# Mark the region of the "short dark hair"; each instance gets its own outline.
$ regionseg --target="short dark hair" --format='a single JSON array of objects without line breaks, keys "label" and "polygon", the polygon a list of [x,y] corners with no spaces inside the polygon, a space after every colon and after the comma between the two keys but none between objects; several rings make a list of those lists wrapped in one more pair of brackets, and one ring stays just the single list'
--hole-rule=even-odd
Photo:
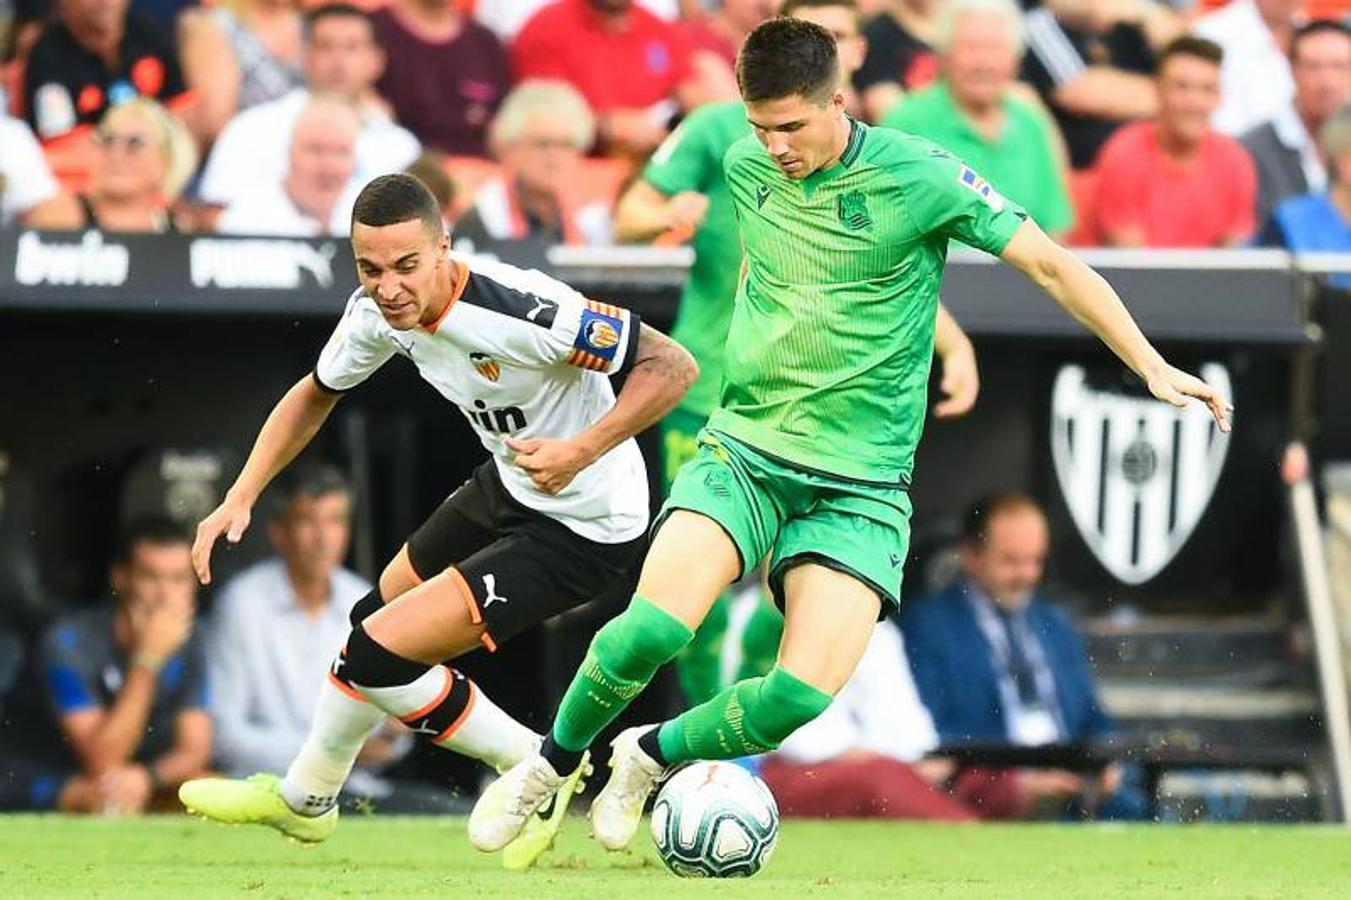
[{"label": "short dark hair", "polygon": [[837,7],[846,9],[853,14],[861,31],[864,24],[864,16],[855,0],[786,0],[780,8],[780,15],[784,17],[795,17],[801,10]]},{"label": "short dark hair", "polygon": [[332,464],[320,461],[306,461],[293,464],[277,479],[270,516],[274,521],[284,518],[292,503],[299,498],[317,498],[340,492],[350,498],[352,492],[351,485],[342,471]]},{"label": "short dark hair", "polygon": [[419,219],[430,232],[439,234],[445,230],[436,198],[425,184],[414,176],[402,172],[376,177],[361,190],[354,204],[352,216],[353,226],[358,223],[373,227],[392,225]]},{"label": "short dark hair", "polygon": [[317,24],[327,19],[350,18],[359,19],[367,25],[373,40],[375,40],[375,28],[373,19],[368,12],[351,3],[345,2],[334,2],[321,5],[305,12],[303,18],[303,36],[306,42],[311,40]]},{"label": "short dark hair", "polygon": [[1292,63],[1296,61],[1300,45],[1304,40],[1322,34],[1336,33],[1351,40],[1351,27],[1337,20],[1323,19],[1315,19],[1296,28],[1292,35],[1289,50],[1289,58]]},{"label": "short dark hair", "polygon": [[1201,59],[1218,66],[1222,63],[1224,52],[1220,45],[1210,40],[1190,35],[1182,35],[1169,42],[1159,53],[1155,67],[1155,73],[1161,72],[1169,60],[1178,56],[1188,56]]},{"label": "short dark hair", "polygon": [[799,95],[817,101],[824,99],[839,83],[839,62],[835,39],[829,32],[814,23],[789,17],[779,17],[760,23],[746,39],[737,58],[736,75],[743,100],[753,103]]},{"label": "short dark hair", "polygon": [[186,529],[173,519],[162,515],[152,515],[134,519],[126,524],[119,533],[115,548],[114,563],[125,564],[130,562],[136,551],[141,545],[148,544],[154,546],[191,545],[191,540]]},{"label": "short dark hair", "polygon": [[432,150],[424,149],[420,155],[405,169],[406,173],[412,175],[422,181],[432,193],[441,209],[447,209],[455,199],[456,189],[454,182],[446,168],[446,158],[444,154]]},{"label": "short dark hair", "polygon": [[963,519],[962,536],[964,542],[977,548],[983,547],[987,539],[990,523],[1001,515],[1023,510],[1032,510],[1044,515],[1040,506],[1031,496],[1015,489],[988,493],[975,501],[968,509]]}]

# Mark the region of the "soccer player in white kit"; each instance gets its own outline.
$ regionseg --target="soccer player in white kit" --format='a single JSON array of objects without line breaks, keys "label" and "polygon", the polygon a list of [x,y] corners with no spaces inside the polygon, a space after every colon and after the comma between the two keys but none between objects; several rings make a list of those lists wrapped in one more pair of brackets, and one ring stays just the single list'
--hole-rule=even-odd
[{"label": "soccer player in white kit", "polygon": [[[337,824],[336,798],[368,733],[389,714],[441,746],[482,760],[501,771],[536,751],[541,738],[497,707],[462,674],[441,663],[483,645],[491,650],[520,631],[591,599],[620,599],[632,591],[645,546],[649,507],[645,466],[633,437],[672,409],[698,374],[686,350],[623,309],[594,301],[540,272],[451,255],[436,202],[422,183],[408,175],[388,175],[366,185],[353,208],[352,241],[361,282],[314,368],[282,398],[263,425],[247,462],[220,506],[199,524],[193,555],[199,578],[209,584],[211,548],[220,536],[237,543],[262,490],[308,443],[341,397],[397,354],[411,361],[429,384],[464,413],[491,457],[420,526],[383,571],[378,588],[353,607],[353,631],[318,700],[311,733],[284,778],[263,774],[245,780],[205,779],[185,783],[179,794],[187,808],[222,822],[266,824],[303,841],[323,841]],[[571,792],[507,851],[507,866],[527,866],[553,839]],[[617,397],[607,376],[623,372],[628,377]],[[571,776],[573,793],[588,766],[585,762]]]}]

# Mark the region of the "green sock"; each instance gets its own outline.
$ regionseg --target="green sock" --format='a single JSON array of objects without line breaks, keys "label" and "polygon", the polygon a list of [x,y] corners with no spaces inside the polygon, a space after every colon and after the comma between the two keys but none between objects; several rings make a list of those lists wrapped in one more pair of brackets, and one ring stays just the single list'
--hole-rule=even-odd
[{"label": "green sock", "polygon": [[766,752],[775,748],[792,732],[824,711],[833,698],[775,665],[766,676],[741,681],[724,690],[712,699],[662,724],[658,736],[662,756],[669,765],[701,759],[731,759]]},{"label": "green sock", "polygon": [[660,666],[669,661],[690,641],[693,633],[685,624],[646,599],[635,595],[628,609],[598,631],[580,667],[564,696],[552,727],[553,742],[564,750],[578,752],[588,747],[598,734],[642,691]]}]

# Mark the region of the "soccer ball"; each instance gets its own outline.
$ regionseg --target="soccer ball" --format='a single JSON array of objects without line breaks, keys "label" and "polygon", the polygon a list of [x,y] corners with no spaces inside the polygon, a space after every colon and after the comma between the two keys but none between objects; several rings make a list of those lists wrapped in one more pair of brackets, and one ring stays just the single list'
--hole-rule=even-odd
[{"label": "soccer ball", "polygon": [[699,762],[677,772],[658,793],[651,819],[652,834],[659,854],[670,870],[681,877],[748,877],[759,871],[769,859],[777,842],[779,817],[776,801],[764,782],[740,766],[725,762]]}]

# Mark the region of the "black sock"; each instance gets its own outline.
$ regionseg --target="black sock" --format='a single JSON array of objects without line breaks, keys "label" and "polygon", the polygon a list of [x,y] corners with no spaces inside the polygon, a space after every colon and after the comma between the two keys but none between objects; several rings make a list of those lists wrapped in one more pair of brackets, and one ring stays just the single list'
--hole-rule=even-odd
[{"label": "black sock", "polygon": [[659,737],[660,725],[649,729],[638,738],[638,746],[651,758],[665,768],[670,765],[661,752]]},{"label": "black sock", "polygon": [[551,731],[544,739],[541,749],[541,754],[551,765],[557,774],[565,777],[571,774],[581,764],[582,751],[569,751],[555,744]]}]

